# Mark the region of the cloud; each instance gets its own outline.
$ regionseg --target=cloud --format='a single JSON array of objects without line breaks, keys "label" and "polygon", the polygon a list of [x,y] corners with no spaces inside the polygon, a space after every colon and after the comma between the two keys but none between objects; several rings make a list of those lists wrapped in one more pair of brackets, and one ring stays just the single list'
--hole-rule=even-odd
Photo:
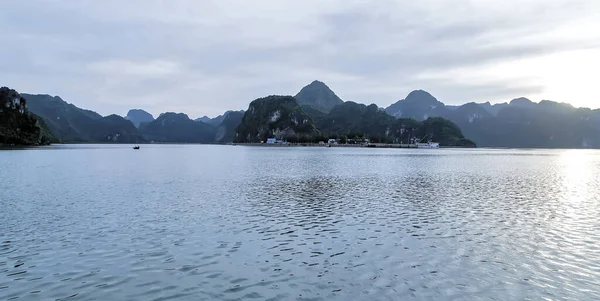
[{"label": "cloud", "polygon": [[[32,0],[28,1],[7,1],[0,12],[0,32],[9,43],[0,48],[0,83],[24,92],[56,94],[73,103],[106,114],[125,114],[129,108],[137,107],[147,109],[156,115],[165,111],[182,111],[193,117],[219,114],[226,110],[244,108],[255,98],[271,94],[293,94],[314,79],[325,81],[342,98],[385,106],[403,97],[413,89],[426,89],[443,101],[454,104],[470,101],[504,101],[520,96],[570,101],[568,91],[577,91],[577,105],[598,106],[598,94],[587,79],[600,76],[600,62],[594,57],[600,57],[599,2],[594,0],[444,1],[357,0],[253,1],[221,0],[206,1],[178,0],[169,1],[149,0],[116,1]],[[561,70],[543,67],[554,64],[570,72],[564,75]],[[587,53],[585,61],[576,59],[581,50]]]},{"label": "cloud", "polygon": [[98,73],[107,76],[120,76],[125,75],[129,76],[150,77],[164,77],[179,73],[182,71],[178,63],[169,61],[157,60],[142,62],[138,62],[126,60],[110,60],[106,61],[92,62],[86,68],[91,72]]}]

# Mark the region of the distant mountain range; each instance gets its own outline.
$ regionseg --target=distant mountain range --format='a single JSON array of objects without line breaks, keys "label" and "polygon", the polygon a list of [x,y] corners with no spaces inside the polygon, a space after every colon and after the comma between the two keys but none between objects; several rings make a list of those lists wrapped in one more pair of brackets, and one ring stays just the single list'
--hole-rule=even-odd
[{"label": "distant mountain range", "polygon": [[235,112],[239,113],[240,111],[243,115],[244,111],[242,110],[238,111],[234,111],[230,110],[225,112],[225,113],[214,118],[211,118],[207,116],[204,116],[200,118],[195,119],[195,121],[200,121],[211,125],[217,127],[222,124],[228,114]]},{"label": "distant mountain range", "polygon": [[162,114],[155,120],[151,122],[141,124],[140,131],[147,141],[151,141],[169,143],[213,143],[215,139],[216,131],[215,127],[205,123],[192,120],[186,114],[180,113],[167,112],[167,113]]},{"label": "distant mountain range", "polygon": [[[238,128],[245,114],[245,111],[242,110],[238,111],[228,111],[224,114],[214,119],[217,119],[222,116],[224,117],[217,127],[215,137],[215,143],[229,143],[235,140],[237,134]],[[216,124],[214,121],[212,124]]]},{"label": "distant mountain range", "polygon": [[[39,116],[48,129],[61,141],[69,143],[92,142],[142,143],[146,142],[215,143],[226,143],[243,140],[255,141],[266,135],[279,135],[291,129],[298,137],[307,135],[334,136],[361,135],[384,141],[403,141],[411,135],[424,135],[432,138],[437,130],[450,131],[451,135],[438,135],[435,139],[444,141],[448,144],[468,144],[467,137],[480,146],[503,147],[580,148],[600,148],[600,110],[593,110],[550,101],[533,102],[525,98],[518,98],[503,104],[469,103],[459,106],[446,105],[424,90],[413,91],[405,98],[385,108],[343,101],[324,82],[314,81],[302,89],[294,96],[272,96],[252,102],[247,111],[228,111],[214,118],[204,117],[192,121],[186,114],[164,113],[155,119],[152,115],[141,109],[130,110],[125,118],[115,115],[103,117],[92,111],[79,108],[55,96],[22,94],[27,101],[29,111]],[[264,117],[277,111],[291,113],[298,120],[307,116],[317,132],[297,130],[291,119],[277,121],[282,127],[272,125]],[[275,111],[258,114],[256,110],[265,106]],[[427,128],[425,121],[433,119],[437,129]]]},{"label": "distant mountain range", "polygon": [[391,105],[385,109],[387,113],[395,117],[410,118],[422,120],[432,117],[443,117],[457,124],[466,136],[473,140],[480,146],[497,147],[546,148],[600,148],[600,110],[593,110],[586,108],[575,108],[568,104],[554,102],[545,100],[537,104],[526,98],[518,98],[506,103],[492,105],[488,102],[484,103],[468,103],[461,106],[447,106],[425,91],[412,91],[406,98]]},{"label": "distant mountain range", "polygon": [[[32,112],[36,113],[48,128],[61,142],[68,143],[145,143],[149,142],[172,143],[225,143],[232,142],[235,137],[236,129],[240,122],[244,111],[229,111],[208,123],[191,120],[186,114],[169,112],[161,114],[156,120],[146,111],[139,109],[130,110],[125,118],[117,115],[112,115],[104,117],[92,111],[79,108],[66,102],[60,98],[47,95],[40,95],[22,94],[23,98],[27,100],[28,109]],[[218,119],[222,120],[218,125],[214,122]]]},{"label": "distant mountain range", "polygon": [[88,110],[81,109],[73,105],[66,102],[59,97],[54,97],[47,95],[40,95],[20,94],[26,99],[29,110],[42,118],[45,122],[52,133],[59,139],[64,142],[75,143],[98,142],[103,143],[111,142],[132,143],[138,143],[146,141],[135,126],[129,121],[117,115],[112,115],[103,117],[95,112]]}]

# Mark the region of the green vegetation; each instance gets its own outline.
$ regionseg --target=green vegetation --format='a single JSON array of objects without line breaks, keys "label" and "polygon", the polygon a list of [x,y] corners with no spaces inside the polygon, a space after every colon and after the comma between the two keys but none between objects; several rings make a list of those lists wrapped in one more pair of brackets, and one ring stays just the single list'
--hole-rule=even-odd
[{"label": "green vegetation", "polygon": [[[41,125],[46,125],[47,129],[58,136],[65,143],[139,143],[151,142],[172,143],[225,143],[232,142],[236,134],[235,130],[239,124],[244,112],[227,111],[222,117],[217,117],[224,122],[215,126],[191,120],[186,114],[165,113],[155,120],[151,115],[142,110],[130,110],[126,119],[117,115],[103,117],[95,112],[79,108],[66,102],[59,97],[54,97],[47,95],[31,95],[23,94],[30,107],[31,111],[41,116]],[[135,127],[134,122],[139,125],[139,129]]]},{"label": "green vegetation", "polygon": [[0,88],[0,144],[17,145],[44,145],[59,142],[50,132],[42,120],[34,114],[29,112],[26,99],[22,97],[17,91],[5,87]]},{"label": "green vegetation", "polygon": [[385,110],[388,114],[398,118],[410,118],[418,120],[424,120],[430,117],[434,117],[439,116],[444,117],[447,112],[449,111],[444,104],[437,100],[437,99],[427,92],[422,90],[416,90],[409,93],[406,98],[395,103],[386,108]]},{"label": "green vegetation", "polygon": [[29,108],[32,112],[41,117],[51,132],[57,136],[63,142],[70,143],[142,143],[146,141],[131,122],[117,115],[112,115],[104,117],[92,111],[81,109],[64,101],[59,97],[54,97],[47,95],[33,95],[23,94],[23,97],[27,100]]},{"label": "green vegetation", "polygon": [[200,121],[211,125],[215,127],[219,127],[225,120],[226,116],[230,114],[231,113],[237,113],[239,114],[241,112],[242,117],[244,112],[245,111],[237,111],[229,110],[225,112],[225,113],[214,118],[209,118],[208,116],[204,116],[200,118],[195,119],[195,121]]},{"label": "green vegetation", "polygon": [[356,137],[373,139],[376,142],[387,142],[383,140],[391,140],[392,136],[386,133],[394,123],[396,119],[379,110],[377,106],[373,104],[368,106],[349,101],[333,108],[329,114],[320,120],[318,127],[324,133],[328,135],[336,135],[345,136],[349,138],[354,138]]},{"label": "green vegetation", "polygon": [[476,143],[464,137],[459,127],[449,120],[439,117],[432,117],[420,123],[420,126],[416,130],[416,137],[426,137],[431,140],[440,143],[440,145],[447,146],[476,147]]},{"label": "green vegetation", "polygon": [[142,123],[140,127],[140,131],[150,142],[175,143],[213,143],[216,135],[216,128],[203,122],[191,120],[186,114],[169,112],[162,114],[155,120],[149,123]]},{"label": "green vegetation", "polygon": [[[338,143],[360,143],[368,140],[375,143],[405,143],[432,140],[444,146],[475,146],[473,142],[463,136],[461,129],[465,126],[473,136],[481,136],[476,127],[468,126],[474,120],[465,119],[465,114],[480,116],[489,115],[484,108],[477,106],[447,107],[425,91],[414,91],[406,98],[385,110],[374,105],[366,105],[353,102],[344,102],[322,82],[314,81],[299,92],[296,97],[288,96],[271,96],[254,100],[247,111],[228,111],[215,118],[202,117],[194,121],[184,114],[164,113],[155,120],[151,114],[139,109],[129,111],[126,119],[116,115],[103,117],[95,112],[79,108],[64,101],[60,98],[47,95],[23,95],[32,113],[39,115],[38,125],[43,137],[51,137],[47,133],[53,132],[64,143],[137,143],[151,142],[168,143],[201,143],[262,142],[269,138],[276,138],[294,143],[318,143],[332,138],[339,139]],[[443,114],[458,121],[458,125],[446,119],[429,117]],[[531,106],[525,100],[519,102],[519,106]],[[476,108],[475,114],[465,109]],[[509,117],[516,122],[519,117]],[[500,116],[507,113],[501,110]],[[415,115],[414,119],[405,117]]]},{"label": "green vegetation", "polygon": [[584,108],[575,108],[568,104],[544,100],[537,104],[526,98],[517,98],[508,103],[495,104],[485,103],[469,103],[459,106],[447,106],[425,91],[418,90],[410,93],[406,98],[395,103],[386,108],[386,112],[392,116],[400,118],[412,118],[421,121],[431,117],[440,117],[450,120],[459,127],[466,136],[474,140],[478,145],[496,147],[551,148],[600,148],[600,110],[592,110]]},{"label": "green vegetation", "polygon": [[421,122],[412,119],[404,118],[397,119],[391,116],[373,104],[368,106],[352,102],[345,102],[344,104],[337,106],[325,117],[319,122],[318,127],[327,137],[341,139],[342,143],[346,140],[368,139],[374,143],[410,143],[414,138],[418,140],[439,142],[443,146],[451,146],[474,147],[474,143],[465,138],[459,128],[450,121],[442,118],[430,118]]},{"label": "green vegetation", "polygon": [[[495,116],[490,114],[481,119],[469,120],[456,118],[456,122],[470,138],[485,146],[504,147],[545,148],[600,148],[600,112],[583,108],[575,108],[571,106],[549,101],[525,105],[513,102],[501,108]],[[472,112],[462,114],[468,116],[473,116]]]},{"label": "green vegetation", "polygon": [[240,124],[237,128],[237,136],[234,142],[258,142],[265,141],[268,137],[273,137],[281,139],[300,139],[300,137],[310,137],[320,134],[310,117],[304,112],[292,96],[268,96],[268,97],[257,99],[251,102],[248,109],[245,113]]},{"label": "green vegetation", "polygon": [[309,105],[302,105],[301,107],[304,112],[309,116],[310,116],[312,120],[315,124],[318,124],[328,115],[316,109]]},{"label": "green vegetation", "polygon": [[229,143],[234,141],[236,136],[236,132],[237,128],[241,122],[245,112],[243,111],[229,111],[224,114],[222,122],[218,126],[216,131],[215,140],[216,143]]},{"label": "green vegetation", "polygon": [[315,80],[310,84],[303,88],[295,97],[298,103],[302,106],[309,106],[323,113],[327,113],[331,111],[331,109],[338,105],[342,104],[343,102],[327,85],[322,82]]},{"label": "green vegetation", "polygon": [[441,118],[431,118],[421,122],[411,119],[397,119],[391,116],[373,104],[368,106],[352,102],[346,102],[336,106],[327,114],[308,106],[300,107],[291,96],[272,96],[252,102],[238,129],[237,142],[263,142],[270,137],[285,140],[290,143],[316,143],[330,139],[339,139],[339,143],[353,143],[368,140],[374,143],[408,143],[414,138],[425,141],[430,140],[438,142],[443,146],[451,146],[474,147],[474,143],[464,137],[459,128],[448,120]]}]

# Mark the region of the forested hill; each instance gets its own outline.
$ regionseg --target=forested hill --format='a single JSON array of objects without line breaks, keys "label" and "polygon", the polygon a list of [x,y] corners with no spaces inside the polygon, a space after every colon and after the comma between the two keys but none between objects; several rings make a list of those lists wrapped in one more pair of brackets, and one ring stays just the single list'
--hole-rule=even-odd
[{"label": "forested hill", "polygon": [[308,114],[292,96],[272,96],[253,101],[245,114],[237,131],[237,142],[263,142],[268,138],[274,138],[294,142],[313,142],[326,141],[331,138],[337,138],[343,142],[352,139],[362,138],[377,143],[408,143],[413,138],[436,141],[445,146],[475,147],[475,143],[465,138],[458,126],[448,120],[441,118],[430,118],[422,122],[411,119],[398,119],[389,115],[375,105],[368,106],[352,102],[346,102],[333,107],[328,114],[307,108]]},{"label": "forested hill", "polygon": [[31,111],[43,118],[51,131],[55,135],[62,141],[66,143],[142,143],[147,141],[138,131],[133,123],[118,115],[112,115],[104,117],[95,112],[79,108],[72,104],[66,102],[59,97],[54,97],[47,95],[37,95],[23,94],[29,105]]},{"label": "forested hill", "polygon": [[[496,104],[471,102],[457,106],[447,105],[423,89],[412,91],[404,98],[386,108],[343,100],[322,81],[313,81],[294,96],[274,96],[262,98],[252,102],[248,107],[250,111],[227,111],[213,118],[204,117],[193,120],[184,114],[167,113],[163,118],[159,117],[155,120],[152,115],[140,109],[131,110],[125,118],[117,115],[103,116],[93,111],[80,108],[56,96],[21,94],[27,105],[29,112],[39,116],[37,123],[42,130],[45,126],[61,141],[67,143],[136,143],[153,142],[176,143],[229,143],[235,141],[263,141],[268,136],[287,137],[293,140],[321,139],[327,136],[360,136],[376,141],[402,141],[417,136],[441,141],[443,145],[471,145],[499,147],[556,148],[600,148],[600,110],[593,110],[545,100],[537,103],[522,97],[506,103]],[[10,104],[6,108],[16,108],[17,104]],[[9,130],[5,125],[4,131],[7,138]],[[435,127],[442,127],[444,131],[436,131]],[[4,117],[2,122],[6,124],[9,117]]]},{"label": "forested hill", "polygon": [[2,87],[0,90],[0,144],[11,145],[42,145],[59,142],[48,130],[42,119],[30,112],[29,112],[26,99],[24,98],[16,91],[7,87]]},{"label": "forested hill", "polygon": [[251,102],[247,111],[246,111],[236,132],[236,142],[264,142],[267,138],[274,137],[284,137],[290,139],[293,137],[314,137],[319,133],[310,117],[303,111],[293,96],[270,96],[263,98],[257,99]]},{"label": "forested hill", "polygon": [[458,106],[447,106],[427,92],[418,90],[412,92],[405,98],[389,106],[384,110],[389,114],[398,118],[413,118],[417,120],[424,120],[430,117],[443,117],[457,124],[465,134],[480,146],[501,147],[547,148],[600,148],[600,110],[592,110],[588,108],[576,108],[568,104],[544,100],[538,103],[522,97],[514,99],[510,102],[497,104],[471,102]]}]

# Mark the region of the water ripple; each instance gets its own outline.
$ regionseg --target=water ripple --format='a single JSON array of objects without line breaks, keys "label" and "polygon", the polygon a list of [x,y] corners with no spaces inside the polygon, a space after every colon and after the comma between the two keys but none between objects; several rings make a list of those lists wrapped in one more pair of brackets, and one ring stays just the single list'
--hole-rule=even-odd
[{"label": "water ripple", "polygon": [[342,149],[311,148],[287,149],[193,146],[152,146],[142,153],[131,152],[128,148],[93,146],[80,148],[76,146],[52,151],[20,151],[0,152],[0,210],[0,300],[402,300],[411,298],[429,300],[473,300],[540,299],[585,300],[600,299],[600,152],[493,150],[443,150],[424,153],[417,150]]}]

